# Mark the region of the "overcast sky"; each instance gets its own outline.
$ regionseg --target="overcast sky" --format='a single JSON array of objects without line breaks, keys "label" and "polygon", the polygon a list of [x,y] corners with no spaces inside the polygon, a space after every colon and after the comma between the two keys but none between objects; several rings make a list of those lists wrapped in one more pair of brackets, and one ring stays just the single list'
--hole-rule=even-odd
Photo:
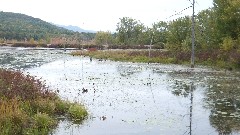
[{"label": "overcast sky", "polygon": [[[192,7],[184,11],[183,14],[169,18],[170,16],[175,14],[190,6],[192,0],[0,0],[0,11],[9,12],[21,13],[32,16],[32,17],[39,18],[45,21],[50,22],[57,24],[64,25],[71,25],[78,26],[84,29],[99,31],[115,31],[117,23],[119,22],[119,18],[126,17],[130,17],[134,19],[139,20],[147,26],[151,26],[152,23],[159,21],[167,21],[179,17],[187,15],[191,15],[192,11]],[[196,12],[212,7],[212,0],[196,0]]]}]

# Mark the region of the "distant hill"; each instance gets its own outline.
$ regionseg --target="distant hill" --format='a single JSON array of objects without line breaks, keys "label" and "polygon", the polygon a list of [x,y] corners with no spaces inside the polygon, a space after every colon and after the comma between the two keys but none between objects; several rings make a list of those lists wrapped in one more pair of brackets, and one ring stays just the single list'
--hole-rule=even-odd
[{"label": "distant hill", "polygon": [[60,36],[64,34],[65,35],[71,36],[75,34],[76,34],[76,32],[60,27],[57,26],[42,20],[38,18],[36,18],[26,15],[18,13],[4,12],[0,11],[0,40],[1,38],[10,39],[21,40],[33,38],[36,40],[45,39],[52,37],[55,37]]},{"label": "distant hill", "polygon": [[71,30],[75,32],[79,32],[92,33],[96,33],[96,31],[90,30],[86,30],[81,28],[77,26],[67,25],[69,26],[61,25],[56,24],[57,26],[62,27],[66,29]]}]

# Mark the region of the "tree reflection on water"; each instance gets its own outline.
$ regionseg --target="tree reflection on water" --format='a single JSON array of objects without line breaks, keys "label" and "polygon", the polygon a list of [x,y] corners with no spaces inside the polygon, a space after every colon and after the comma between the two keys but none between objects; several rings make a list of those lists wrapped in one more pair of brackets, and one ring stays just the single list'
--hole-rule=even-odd
[{"label": "tree reflection on water", "polygon": [[209,85],[209,87],[205,94],[206,94],[206,98],[205,100],[207,103],[207,107],[212,110],[211,111],[209,118],[211,124],[219,133],[220,134],[230,134],[236,131],[240,131],[240,88],[239,86],[240,82],[239,78],[233,78],[233,79],[225,77],[226,78],[222,78],[212,79],[208,81]]},{"label": "tree reflection on water", "polygon": [[172,93],[177,96],[179,96],[188,97],[192,92],[194,88],[195,90],[195,85],[194,87],[193,83],[189,83],[189,84],[183,81],[175,80],[175,83],[173,87]]},{"label": "tree reflection on water", "polygon": [[184,132],[186,133],[188,132],[188,134],[192,135],[192,131],[193,117],[193,98],[194,100],[193,91],[197,88],[195,87],[193,82],[187,83],[183,81],[175,80],[175,85],[174,83],[172,93],[177,96],[183,96],[185,98],[191,97],[188,99],[190,99],[189,112],[189,131]]},{"label": "tree reflection on water", "polygon": [[[204,101],[204,108],[210,109],[211,111],[209,119],[211,126],[215,128],[218,134],[228,134],[239,133],[240,129],[240,78],[236,75],[228,75],[223,73],[219,74],[206,74],[201,77],[200,76],[200,81],[205,85],[204,98],[203,103]],[[200,75],[195,74],[177,73],[179,74],[174,73],[169,76],[174,79],[171,91],[173,95],[180,96],[190,99],[190,108],[189,106],[190,114],[189,134],[192,134],[192,118],[194,117],[193,112],[194,104],[194,92],[198,84],[194,85],[198,81],[189,79]],[[205,76],[206,81],[203,81],[204,76]]]},{"label": "tree reflection on water", "polygon": [[117,66],[117,70],[119,74],[123,77],[127,77],[134,74],[139,73],[142,71],[142,67],[137,65],[138,66],[130,65],[126,65],[120,64]]}]

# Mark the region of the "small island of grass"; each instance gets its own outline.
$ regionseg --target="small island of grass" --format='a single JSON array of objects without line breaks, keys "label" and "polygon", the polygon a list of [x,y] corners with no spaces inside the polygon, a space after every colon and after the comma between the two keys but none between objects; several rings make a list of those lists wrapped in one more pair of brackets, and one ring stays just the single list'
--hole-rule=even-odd
[{"label": "small island of grass", "polygon": [[[149,50],[145,49],[113,49],[111,50],[100,50],[90,51],[92,50],[86,51],[75,51],[71,53],[72,55],[76,56],[80,55],[87,56],[98,59],[104,59],[116,61],[131,62],[152,63],[174,64],[177,64],[190,65],[191,53],[190,51],[178,51],[180,52],[165,50],[166,49],[159,50],[161,49],[152,49],[149,54]],[[197,51],[195,54],[195,63],[198,65],[208,66],[216,68],[231,70],[239,70],[240,68],[240,51],[238,50],[234,50],[227,52],[222,50],[218,50],[214,51],[208,50],[210,51]]]}]

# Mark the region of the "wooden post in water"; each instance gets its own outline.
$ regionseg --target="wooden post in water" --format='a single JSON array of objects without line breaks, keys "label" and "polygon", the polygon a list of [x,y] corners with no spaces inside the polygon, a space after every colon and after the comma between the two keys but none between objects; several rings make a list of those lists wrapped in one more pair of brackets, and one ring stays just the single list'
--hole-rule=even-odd
[{"label": "wooden post in water", "polygon": [[64,52],[66,52],[66,47],[67,39],[65,38],[64,48]]}]

